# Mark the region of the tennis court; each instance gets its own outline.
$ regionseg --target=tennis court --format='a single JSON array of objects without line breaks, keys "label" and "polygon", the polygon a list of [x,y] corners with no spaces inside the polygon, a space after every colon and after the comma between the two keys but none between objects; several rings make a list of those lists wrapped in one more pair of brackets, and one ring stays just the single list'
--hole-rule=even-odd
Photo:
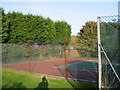
[{"label": "tennis court", "polygon": [[[15,64],[3,65],[3,67],[8,68],[10,68],[15,69],[19,71],[28,72],[40,74],[47,76],[57,77],[60,78],[64,78],[65,76],[64,60],[63,57],[62,59],[50,60],[42,61],[27,63]],[[67,78],[69,79],[73,79],[79,81],[95,81],[96,83],[97,79],[97,69],[96,71],[97,64],[97,60],[95,59],[91,59],[75,58],[70,58],[68,59],[67,60],[67,70],[66,68],[67,72]]]}]

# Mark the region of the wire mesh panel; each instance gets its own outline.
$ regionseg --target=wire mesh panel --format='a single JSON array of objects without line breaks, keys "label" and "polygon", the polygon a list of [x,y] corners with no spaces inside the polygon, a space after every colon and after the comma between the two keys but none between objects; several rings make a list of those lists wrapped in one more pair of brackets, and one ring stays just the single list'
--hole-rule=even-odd
[{"label": "wire mesh panel", "polygon": [[102,86],[105,88],[120,88],[120,79],[119,81],[120,73],[120,25],[119,20],[120,16],[103,16],[101,17],[100,18],[100,28],[101,34],[100,32],[101,44],[101,49],[102,53],[101,51],[102,61]]},{"label": "wire mesh panel", "polygon": [[[71,84],[75,84],[75,85],[74,85],[76,88],[81,86],[79,86],[74,83],[77,81],[77,82],[81,81],[88,82],[96,82],[97,80],[97,58],[90,56],[92,57],[81,57],[81,51],[78,49],[79,45],[77,45],[77,41],[75,44],[74,42],[68,45],[67,44],[66,42],[67,38],[65,38],[64,44],[56,44],[58,45],[52,44],[44,44],[40,45],[36,43],[33,43],[29,41],[25,43],[3,43],[2,46],[2,57],[3,68],[10,68],[15,69],[19,71],[34,73],[38,73],[44,75],[56,77],[56,76],[61,78],[65,77]],[[72,79],[73,81],[70,80]]]},{"label": "wire mesh panel", "polygon": [[83,57],[79,56],[81,55],[80,51],[81,52],[79,49],[75,48],[67,47],[66,51],[67,55],[67,69],[69,76],[68,74],[68,78],[72,78],[71,77],[78,80],[78,81],[82,81],[95,82],[97,81],[97,73],[98,71],[97,66],[98,68],[97,58],[93,57]]},{"label": "wire mesh panel", "polygon": [[[2,61],[3,67],[8,68],[10,68],[26,72],[40,73],[43,74],[57,76],[55,75],[61,76],[57,73],[59,73],[59,70],[57,70],[57,67],[60,63],[60,65],[64,65],[64,45],[57,45],[49,44],[43,45],[39,45],[36,43],[32,43],[29,41],[26,43],[3,43],[2,46]],[[62,69],[62,73],[64,73],[63,71]]]},{"label": "wire mesh panel", "polygon": [[5,43],[7,44],[2,44],[2,61],[3,65],[6,64],[15,64],[25,62],[27,62],[27,49],[26,44],[19,44],[21,43],[17,44],[11,43]]},{"label": "wire mesh panel", "polygon": [[[71,37],[71,43],[70,41],[69,45],[64,45],[66,46],[65,51],[65,55],[66,59],[65,66],[62,66],[62,65],[57,68],[63,68],[67,69],[65,71],[65,77],[66,77],[68,82],[74,87],[76,88],[81,87],[80,85],[75,83],[77,80],[78,84],[80,82],[89,82],[94,83],[89,87],[94,88],[92,87],[97,88],[96,82],[97,82],[98,71],[97,69],[98,63],[97,56],[95,56],[97,53],[96,46],[97,48],[97,45],[95,41],[91,43],[90,42],[91,38],[92,39],[94,38],[90,36],[92,35],[87,36],[89,37],[88,39],[84,39],[86,36],[83,35],[80,39],[78,37],[74,36]],[[96,34],[96,28],[91,28],[88,32],[86,31],[83,33],[81,34],[91,33],[92,31],[92,33]],[[95,26],[93,27],[96,27],[96,23],[91,23]],[[95,40],[97,40],[96,38],[97,36],[95,35]],[[94,45],[92,48],[91,46],[94,44]],[[96,51],[94,51],[94,47],[95,49]],[[77,41],[82,40],[79,42]],[[89,44],[91,45],[89,46],[88,44]],[[93,52],[94,54],[94,55],[92,54]],[[88,42],[89,42],[89,43],[85,43]]]}]

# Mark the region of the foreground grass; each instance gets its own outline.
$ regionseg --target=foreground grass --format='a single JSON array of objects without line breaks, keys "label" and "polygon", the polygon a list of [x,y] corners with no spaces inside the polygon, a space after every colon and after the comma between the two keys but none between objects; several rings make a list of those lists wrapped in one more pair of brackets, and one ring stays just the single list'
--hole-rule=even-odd
[{"label": "foreground grass", "polygon": [[[96,87],[95,84],[91,83],[81,83],[73,81],[68,81],[64,79],[58,79],[49,77],[45,77],[46,81],[44,83],[42,79],[43,79],[43,76],[35,74],[29,73],[18,72],[13,70],[3,69],[2,72],[2,88],[94,88]],[[46,83],[47,81],[47,85]]]}]

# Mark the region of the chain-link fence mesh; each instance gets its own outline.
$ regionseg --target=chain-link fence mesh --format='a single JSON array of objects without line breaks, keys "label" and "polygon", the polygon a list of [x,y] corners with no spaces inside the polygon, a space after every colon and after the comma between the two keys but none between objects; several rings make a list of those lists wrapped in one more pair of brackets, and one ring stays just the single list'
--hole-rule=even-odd
[{"label": "chain-link fence mesh", "polygon": [[[79,83],[79,81],[88,82],[97,82],[98,78],[98,70],[97,66],[98,68],[98,63],[97,58],[93,57],[82,57],[80,56],[82,51],[82,50],[77,49],[79,48],[70,47],[68,46],[66,50],[67,54],[67,68],[66,66],[67,72],[67,77],[69,81],[69,78],[73,78],[73,79],[78,81]],[[73,85],[75,84],[73,83],[72,83]],[[76,84],[75,86],[77,87]],[[97,89],[97,86],[96,87]]]},{"label": "chain-link fence mesh", "polygon": [[[95,45],[95,47],[88,47],[88,43],[85,43],[88,41],[89,43],[89,39],[87,40],[83,39],[82,40],[82,42],[78,42],[78,41],[82,39],[79,39],[78,37],[73,36],[71,37],[71,41],[68,46],[67,44],[65,50],[65,55],[66,59],[65,66],[58,66],[58,68],[65,68],[65,76],[68,81],[73,87],[77,88],[81,87],[80,84],[76,84],[75,82],[77,81],[78,82],[92,82],[90,86],[89,87],[93,88],[97,88],[97,84],[96,83],[98,79],[98,71],[97,66],[98,68],[98,64],[97,55],[95,58],[91,53],[94,53],[95,56],[97,54],[97,50],[95,51],[94,52],[93,48],[97,47],[97,43],[94,43]],[[92,37],[88,36],[89,37],[93,39]],[[91,43],[92,46],[94,44],[92,43]],[[83,40],[85,40],[85,42],[83,42]],[[91,52],[90,51],[90,49],[92,49]],[[81,37],[83,38],[86,36]],[[93,31],[93,30],[94,29],[90,30]],[[72,80],[74,81],[71,81]]]},{"label": "chain-link fence mesh", "polygon": [[[64,49],[63,47],[65,46],[61,45],[51,45],[49,44],[45,45],[41,45],[30,43],[30,41],[27,42],[29,43],[3,43],[2,46],[2,63],[3,67],[11,68],[15,69],[24,70],[22,71],[31,70],[30,72],[32,72],[32,69],[34,73],[34,68],[37,67],[37,62],[47,61],[60,59],[64,59]],[[41,69],[43,68],[38,68]]]},{"label": "chain-link fence mesh", "polygon": [[[101,34],[100,32],[101,42],[101,47],[102,47],[101,49],[102,53],[101,51],[102,59],[102,86],[105,88],[117,88],[119,87],[120,89],[120,82],[118,78],[116,76],[117,74],[120,78],[120,24],[119,22],[120,16],[103,16],[101,17],[100,18],[100,26]],[[114,67],[115,73],[113,70]],[[105,54],[106,52],[106,56]],[[111,62],[111,66],[110,64]],[[112,67],[113,65],[113,69]]]},{"label": "chain-link fence mesh", "polygon": [[30,60],[34,62],[37,61],[41,61],[49,59],[49,60],[52,59],[58,58],[62,58],[64,57],[63,54],[63,49],[64,51],[63,45],[40,45],[40,46],[36,44],[32,44],[31,46],[31,43],[28,47],[28,43],[21,43],[23,44],[19,43],[15,44],[11,43],[6,43],[8,44],[2,44],[3,49],[2,47],[3,62],[1,63],[6,64],[7,64],[7,60],[9,64],[19,63],[28,62],[28,58],[30,57],[32,59]]},{"label": "chain-link fence mesh", "polygon": [[[15,69],[19,71],[21,71],[33,73],[38,73],[44,75],[56,77],[65,77],[71,85],[76,88],[81,87],[75,83],[80,81],[85,82],[96,82],[97,80],[97,60],[94,56],[94,58],[86,57],[81,57],[80,54],[81,54],[79,48],[78,50],[79,45],[77,45],[77,42],[73,44],[74,43],[68,45],[64,39],[64,46],[63,44],[55,45],[49,44],[43,45],[39,45],[36,43],[32,43],[29,41],[26,43],[3,43],[2,46],[2,60],[3,68],[8,68]],[[93,86],[92,85],[95,85],[97,89],[97,87],[95,84],[91,84],[91,86],[91,88],[95,87]]]}]

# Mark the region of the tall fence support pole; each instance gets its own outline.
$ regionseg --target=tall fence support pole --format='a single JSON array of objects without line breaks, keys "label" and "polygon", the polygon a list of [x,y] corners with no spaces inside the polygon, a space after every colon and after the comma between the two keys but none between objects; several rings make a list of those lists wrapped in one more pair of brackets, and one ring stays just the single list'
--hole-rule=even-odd
[{"label": "tall fence support pole", "polygon": [[67,80],[67,68],[66,64],[67,66],[66,54],[66,37],[64,37],[64,65],[65,65],[64,69],[65,67],[64,71],[64,75]]},{"label": "tall fence support pole", "polygon": [[31,72],[31,65],[30,52],[30,40],[28,40],[28,58],[29,70],[30,74]]},{"label": "tall fence support pole", "polygon": [[100,17],[97,17],[97,26],[98,40],[98,78],[99,90],[101,90],[102,86],[102,64],[101,55],[101,51],[100,44],[101,46],[100,33]]}]

